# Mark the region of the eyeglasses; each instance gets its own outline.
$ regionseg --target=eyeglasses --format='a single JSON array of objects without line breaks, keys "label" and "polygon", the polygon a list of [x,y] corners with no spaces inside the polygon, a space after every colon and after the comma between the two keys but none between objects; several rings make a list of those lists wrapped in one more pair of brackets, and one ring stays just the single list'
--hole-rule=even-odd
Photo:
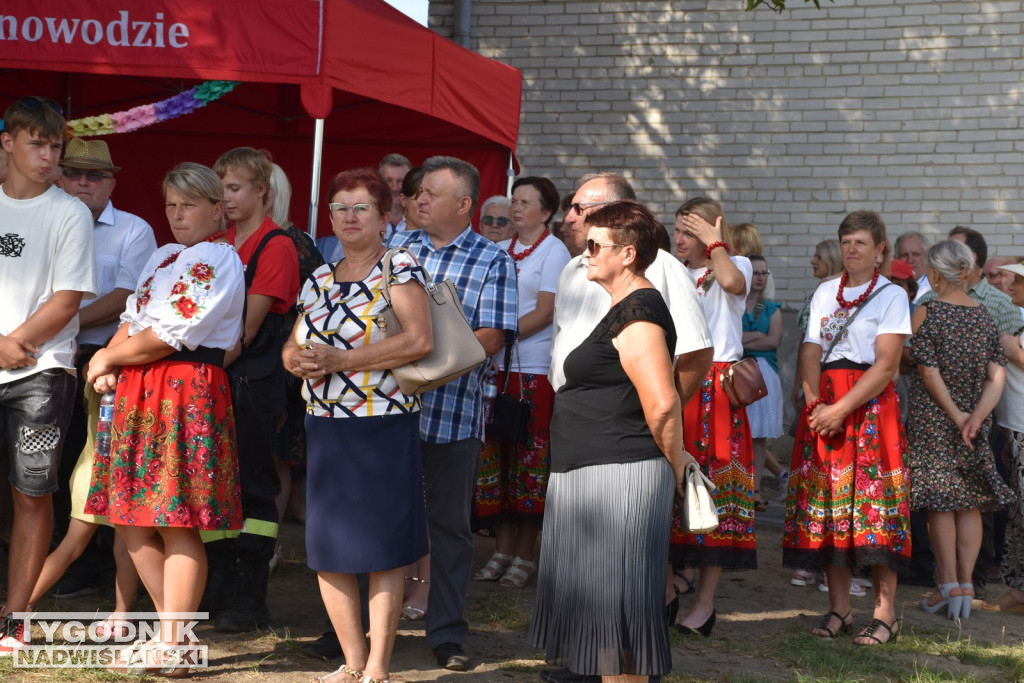
[{"label": "eyeglasses", "polygon": [[328,205],[330,211],[343,215],[347,215],[350,210],[354,211],[357,218],[360,218],[364,216],[373,208],[373,205],[369,203],[358,203],[350,206],[344,203],[331,203]]},{"label": "eyeglasses", "polygon": [[751,276],[767,276],[769,275],[769,271],[753,271]]},{"label": "eyeglasses", "polygon": [[481,224],[486,226],[497,225],[497,227],[502,228],[506,227],[510,222],[510,218],[504,217],[485,216],[481,218]]},{"label": "eyeglasses", "polygon": [[594,207],[609,204],[614,202],[614,200],[608,200],[610,201],[592,202],[582,202],[572,203],[570,206],[570,211],[574,212],[578,215],[582,215],[585,210]]},{"label": "eyeglasses", "polygon": [[15,104],[20,107],[30,111],[36,111],[42,106],[47,106],[59,114],[63,116],[63,109],[58,103],[53,100],[46,98],[31,96],[19,98]]},{"label": "eyeglasses", "polygon": [[629,245],[613,243],[598,242],[592,239],[587,239],[585,243],[586,248],[589,253],[595,256],[599,253],[599,247],[624,247]]},{"label": "eyeglasses", "polygon": [[76,168],[64,167],[62,173],[64,178],[74,181],[78,181],[84,176],[90,182],[99,182],[104,179],[108,179],[114,177],[110,174],[95,170],[85,170]]}]

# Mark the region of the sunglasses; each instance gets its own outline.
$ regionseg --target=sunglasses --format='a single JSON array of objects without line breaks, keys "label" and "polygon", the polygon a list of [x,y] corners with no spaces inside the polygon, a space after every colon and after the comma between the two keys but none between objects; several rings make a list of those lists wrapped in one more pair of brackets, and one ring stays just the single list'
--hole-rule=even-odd
[{"label": "sunglasses", "polygon": [[32,96],[19,98],[15,104],[24,109],[31,111],[39,110],[43,106],[47,106],[59,114],[63,116],[63,109],[58,103],[50,99]]},{"label": "sunglasses", "polygon": [[497,227],[502,228],[506,227],[510,222],[510,218],[504,217],[485,216],[481,218],[481,225],[488,226],[497,225]]},{"label": "sunglasses", "polygon": [[62,172],[63,177],[73,181],[77,181],[83,177],[87,178],[89,182],[98,182],[104,179],[108,179],[113,177],[111,174],[96,170],[87,170],[65,167]]},{"label": "sunglasses", "polygon": [[623,244],[599,242],[592,239],[587,239],[585,243],[586,249],[591,255],[596,256],[600,250],[600,247],[622,247],[629,246]]},{"label": "sunglasses", "polygon": [[613,199],[608,201],[594,202],[582,202],[572,203],[569,210],[576,213],[578,215],[582,215],[587,209],[608,204],[613,203]]}]

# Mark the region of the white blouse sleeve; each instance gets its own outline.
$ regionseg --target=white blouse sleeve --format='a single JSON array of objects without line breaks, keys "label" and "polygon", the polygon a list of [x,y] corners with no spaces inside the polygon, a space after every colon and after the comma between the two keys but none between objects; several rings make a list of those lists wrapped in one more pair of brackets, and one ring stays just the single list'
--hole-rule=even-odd
[{"label": "white blouse sleeve", "polygon": [[245,291],[242,264],[235,250],[229,245],[203,242],[181,251],[175,262],[156,271],[145,308],[145,320],[137,321],[151,328],[161,340],[179,350],[183,347],[193,350],[200,345],[218,348],[231,348],[240,336]]}]

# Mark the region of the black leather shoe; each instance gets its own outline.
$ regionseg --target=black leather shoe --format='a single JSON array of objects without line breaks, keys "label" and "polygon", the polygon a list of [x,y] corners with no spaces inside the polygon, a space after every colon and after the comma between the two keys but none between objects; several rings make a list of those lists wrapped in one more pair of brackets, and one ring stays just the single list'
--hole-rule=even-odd
[{"label": "black leather shoe", "polygon": [[326,659],[334,659],[339,657],[343,654],[336,632],[325,632],[316,640],[306,644],[301,647],[301,651],[311,657]]},{"label": "black leather shoe", "polygon": [[459,643],[450,642],[448,643],[443,643],[432,649],[435,655],[439,666],[445,669],[453,671],[466,671],[469,667],[469,659]]},{"label": "black leather shoe", "polygon": [[601,683],[601,676],[578,674],[564,668],[556,669],[543,670],[540,675],[542,680],[548,683]]}]

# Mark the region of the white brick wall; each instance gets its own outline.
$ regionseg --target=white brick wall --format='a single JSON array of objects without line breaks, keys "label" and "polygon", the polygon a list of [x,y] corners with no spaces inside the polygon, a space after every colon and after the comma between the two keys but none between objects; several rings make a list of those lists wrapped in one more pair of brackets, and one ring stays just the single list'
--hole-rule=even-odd
[{"label": "white brick wall", "polygon": [[[670,225],[677,207],[686,197],[706,193],[723,201],[730,222],[752,221],[763,231],[781,300],[798,302],[812,282],[807,261],[817,241],[832,236],[845,213],[862,207],[879,211],[888,223],[891,239],[909,229],[938,237],[958,223],[978,228],[1001,253],[1024,254],[1024,236],[1014,220],[1024,208],[1024,132],[1021,128],[1024,58],[1024,1],[982,2],[959,0],[842,0],[817,10],[795,0],[784,14],[743,11],[743,0],[701,0],[666,2],[585,2],[473,0],[473,50],[521,69],[525,80],[518,154],[525,172],[549,176],[563,193],[584,173],[598,169],[622,170],[633,180],[639,195]],[[443,35],[451,36],[452,0],[430,0],[430,26]]]}]

